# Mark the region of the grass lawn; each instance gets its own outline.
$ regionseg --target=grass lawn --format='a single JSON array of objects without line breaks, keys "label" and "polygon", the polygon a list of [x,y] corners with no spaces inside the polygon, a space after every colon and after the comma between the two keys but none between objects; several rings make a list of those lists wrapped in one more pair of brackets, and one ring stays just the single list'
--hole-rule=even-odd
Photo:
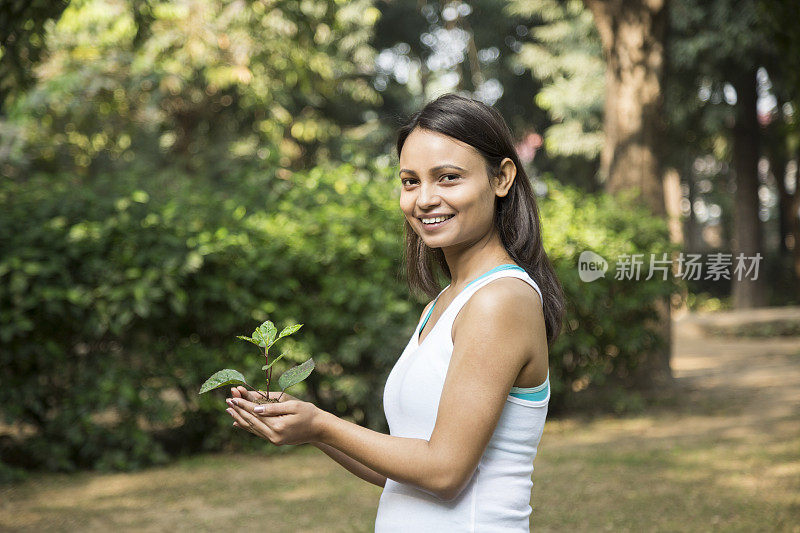
[{"label": "grass lawn", "polygon": [[749,428],[740,429],[719,423],[715,416],[665,414],[618,419],[607,418],[582,423],[575,420],[555,421],[543,442],[535,466],[532,528],[536,531],[656,531],[663,532],[704,531],[800,531],[800,427],[796,417],[775,421],[774,433],[751,433]]},{"label": "grass lawn", "polygon": [[29,531],[218,531],[235,528],[258,528],[265,531],[351,532],[371,530],[381,489],[356,478],[314,447],[298,446],[294,453],[261,457],[249,455],[204,455],[182,460],[172,465],[134,473],[106,474],[83,473],[68,475],[42,475],[15,487],[0,487],[0,530]]},{"label": "grass lawn", "polygon": [[[723,425],[716,416],[665,414],[621,418],[549,420],[535,464],[532,526],[537,531],[800,531],[800,433],[795,420],[778,421],[773,434],[755,433]],[[17,486],[0,488],[0,530],[97,531],[112,529],[130,531],[212,531],[233,527],[258,528],[271,531],[346,532],[371,531],[381,489],[358,480],[314,447],[300,446],[292,453],[278,456],[206,455],[185,459],[173,465],[129,474],[40,475]]]},{"label": "grass lawn", "polygon": [[[798,339],[677,338],[673,365],[679,388],[662,393],[643,413],[618,417],[548,419],[535,462],[532,525],[534,531],[677,531],[780,531],[800,533],[800,359]],[[298,446],[291,453],[266,456],[244,455],[203,455],[137,473],[112,474],[36,475],[23,483],[0,487],[0,531],[213,531],[246,527],[278,532],[349,532],[372,531],[381,489],[357,479],[314,447]]]}]

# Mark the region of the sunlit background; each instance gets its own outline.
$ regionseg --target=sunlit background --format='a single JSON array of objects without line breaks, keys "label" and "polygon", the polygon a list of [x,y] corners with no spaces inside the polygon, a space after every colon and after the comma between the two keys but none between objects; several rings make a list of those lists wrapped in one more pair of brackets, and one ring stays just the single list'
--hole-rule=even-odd
[{"label": "sunlit background", "polygon": [[[535,466],[532,524],[537,531],[665,531],[760,530],[796,532],[800,503],[800,195],[798,191],[800,55],[797,3],[791,1],[665,0],[618,2],[563,0],[458,1],[280,0],[4,0],[0,7],[0,530],[200,530],[239,526],[291,531],[372,531],[380,489],[354,478],[313,447],[275,447],[231,427],[221,392],[197,395],[203,381],[220,368],[235,368],[263,388],[262,354],[234,336],[247,335],[264,320],[305,326],[278,346],[278,373],[313,356],[317,368],[291,393],[355,423],[386,433],[382,385],[432,296],[410,293],[405,282],[395,131],[409,115],[440,94],[456,92],[491,104],[505,117],[539,201],[545,247],[564,287],[568,308],[561,337],[549,348],[551,395],[548,420]],[[588,249],[608,261],[607,275],[590,282],[579,276],[579,256]],[[733,270],[738,256],[758,258],[756,275],[738,279]],[[647,276],[650,256],[671,261],[670,276]],[[622,274],[626,258],[644,257],[639,279]],[[706,265],[697,276],[686,276],[682,261],[693,256]],[[719,276],[707,266],[712,257],[731,260]]]}]

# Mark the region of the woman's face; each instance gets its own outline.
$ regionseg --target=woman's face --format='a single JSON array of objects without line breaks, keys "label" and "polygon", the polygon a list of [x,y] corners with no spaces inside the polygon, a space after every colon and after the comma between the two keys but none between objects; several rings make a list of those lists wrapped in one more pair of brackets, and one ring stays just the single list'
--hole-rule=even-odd
[{"label": "woman's face", "polygon": [[[479,240],[491,230],[495,206],[495,197],[505,195],[510,183],[496,192],[488,178],[484,159],[474,148],[467,144],[437,132],[416,128],[408,135],[399,157],[401,186],[400,205],[407,221],[428,247],[434,248],[447,247]],[[428,224],[422,220],[441,217],[449,217],[445,221]]]}]

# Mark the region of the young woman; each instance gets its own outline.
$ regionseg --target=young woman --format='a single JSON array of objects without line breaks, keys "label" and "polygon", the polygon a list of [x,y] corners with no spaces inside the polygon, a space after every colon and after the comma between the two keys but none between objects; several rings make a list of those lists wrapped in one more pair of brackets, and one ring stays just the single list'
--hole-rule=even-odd
[{"label": "young woman", "polygon": [[[427,104],[400,129],[397,145],[401,185],[400,207],[405,216],[407,277],[411,287],[436,297],[424,309],[417,328],[389,375],[384,392],[384,409],[390,429],[389,436],[354,424],[285,394],[281,402],[256,407],[250,392],[237,387],[228,401],[234,424],[278,445],[312,443],[359,477],[383,487],[374,530],[379,531],[425,532],[460,531],[529,531],[533,463],[543,431],[549,400],[548,347],[560,333],[564,305],[562,289],[548,260],[541,241],[538,210],[531,185],[515,151],[510,130],[497,110],[477,101],[449,93]],[[439,292],[434,271],[438,266],[451,283]]]}]

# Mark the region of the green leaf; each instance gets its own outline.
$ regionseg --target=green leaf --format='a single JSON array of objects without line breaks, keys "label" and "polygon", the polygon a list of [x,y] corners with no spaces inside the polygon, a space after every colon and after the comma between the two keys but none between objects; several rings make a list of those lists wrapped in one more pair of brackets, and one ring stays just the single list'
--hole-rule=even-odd
[{"label": "green leaf", "polygon": [[246,381],[243,375],[238,371],[231,369],[223,369],[212,375],[201,387],[199,394],[202,394],[209,391],[229,384],[242,385],[246,385]]},{"label": "green leaf", "polygon": [[307,378],[313,370],[315,365],[313,358],[310,358],[302,364],[289,369],[280,376],[278,384],[282,391],[283,391]]},{"label": "green leaf", "polygon": [[253,331],[252,336],[261,348],[268,348],[273,342],[277,330],[271,321],[265,321]]},{"label": "green leaf", "polygon": [[260,325],[258,329],[259,329],[268,346],[271,346],[275,342],[275,338],[277,333],[277,329],[271,321],[266,321]]},{"label": "green leaf", "polygon": [[275,341],[276,341],[286,336],[293,334],[303,326],[303,324],[296,324],[294,325],[288,326],[283,329]]},{"label": "green leaf", "polygon": [[259,345],[258,341],[249,337],[245,336],[236,336],[236,338],[247,341],[257,346],[259,346]]},{"label": "green leaf", "polygon": [[255,329],[252,334],[252,338],[254,339],[256,345],[262,348],[266,348],[267,345],[265,340],[262,335],[260,329]]}]

